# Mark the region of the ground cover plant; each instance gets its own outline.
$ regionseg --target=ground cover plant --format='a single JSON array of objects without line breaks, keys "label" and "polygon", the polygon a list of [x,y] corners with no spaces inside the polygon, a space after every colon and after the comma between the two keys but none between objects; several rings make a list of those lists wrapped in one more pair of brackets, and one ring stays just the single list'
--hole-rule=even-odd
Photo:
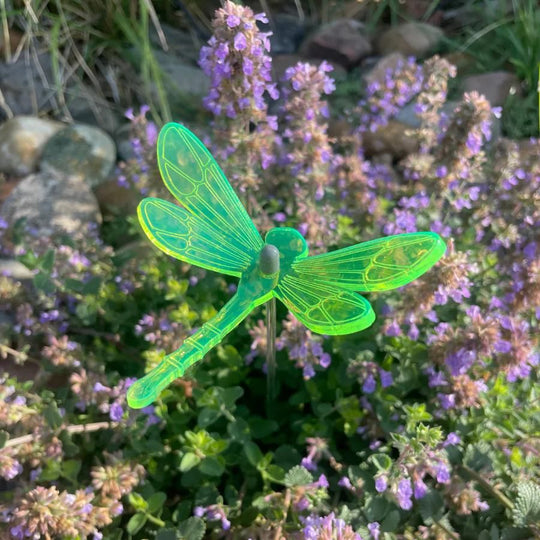
[{"label": "ground cover plant", "polygon": [[[126,407],[127,388],[217,312],[235,291],[235,280],[180,263],[151,248],[132,215],[120,227],[92,228],[81,239],[36,237],[21,221],[13,230],[0,221],[3,253],[15,257],[36,272],[31,283],[21,284],[7,275],[0,276],[0,301],[4,311],[15,314],[13,324],[2,323],[1,354],[30,377],[3,375],[0,385],[0,477],[0,529],[7,538],[188,538],[410,539],[415,538],[512,539],[540,537],[538,335],[540,296],[540,144],[535,138],[523,144],[491,137],[490,122],[501,113],[475,92],[463,95],[453,115],[440,112],[456,68],[439,57],[401,62],[365,87],[363,98],[348,115],[349,128],[337,138],[327,135],[331,114],[327,101],[335,88],[328,63],[298,64],[286,70],[283,82],[272,81],[268,36],[256,26],[266,16],[228,1],[214,16],[213,36],[201,51],[200,65],[212,80],[204,105],[214,115],[211,127],[189,126],[208,144],[262,234],[279,224],[297,228],[307,238],[312,254],[391,234],[429,229],[441,235],[449,247],[445,257],[428,273],[401,290],[367,296],[378,316],[373,326],[359,334],[331,337],[313,334],[278,305],[276,397],[266,403],[266,332],[264,310],[256,311],[193,369],[163,392],[157,402],[137,412]],[[155,146],[158,129],[144,109],[129,112],[135,157],[118,168],[118,183],[141,196],[166,197],[156,169]],[[411,101],[421,124],[410,131],[417,148],[394,166],[364,158],[362,137],[384,125]]]}]

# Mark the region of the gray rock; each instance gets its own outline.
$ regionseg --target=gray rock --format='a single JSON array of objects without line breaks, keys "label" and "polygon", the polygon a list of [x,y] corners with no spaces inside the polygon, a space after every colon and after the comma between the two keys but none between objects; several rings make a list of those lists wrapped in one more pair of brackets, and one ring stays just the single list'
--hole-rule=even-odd
[{"label": "gray rock", "polygon": [[364,76],[366,86],[374,82],[377,82],[384,86],[387,70],[394,71],[399,64],[406,65],[407,59],[402,53],[391,53],[379,59]]},{"label": "gray rock", "polygon": [[[83,83],[71,85],[65,92],[66,105],[72,119],[77,123],[90,125],[99,127],[111,135],[117,130],[123,120],[123,113],[118,110],[118,107],[106,100],[90,87]],[[66,120],[72,120],[65,115]]]},{"label": "gray rock", "polygon": [[202,96],[208,93],[210,86],[210,80],[198,66],[191,65],[182,59],[160,50],[155,50],[154,53],[156,60],[159,64],[165,76],[165,82],[167,93],[172,95],[177,94],[189,94],[198,96]]},{"label": "gray rock", "polygon": [[311,58],[323,58],[337,63],[348,69],[358,64],[362,59],[370,54],[372,50],[372,46],[365,27],[362,23],[354,20],[344,19],[338,19],[319,28],[315,33],[308,37],[301,47],[300,53]]},{"label": "gray rock", "polygon": [[119,160],[127,161],[128,160],[135,157],[135,154],[131,142],[131,124],[127,123],[119,128],[114,134],[114,138],[117,149],[118,155]]},{"label": "gray rock", "polygon": [[[194,65],[198,62],[200,48],[204,43],[200,43],[196,35],[191,35],[181,30],[161,22],[161,28],[166,42],[167,48],[165,52],[176,57]],[[161,41],[153,24],[149,32],[151,41],[154,47],[159,50],[163,50]]]},{"label": "gray rock", "polygon": [[463,88],[465,92],[475,91],[485,96],[492,106],[502,106],[509,94],[518,92],[520,85],[518,77],[513,73],[505,71],[495,71],[488,73],[472,75],[465,78],[463,82]]},{"label": "gray rock", "polygon": [[91,88],[83,83],[77,83],[73,80],[59,81],[63,91],[62,100],[58,100],[57,87],[53,74],[51,56],[47,53],[42,53],[34,57],[24,52],[16,61],[9,63],[0,62],[0,85],[5,103],[3,107],[0,103],[0,119],[11,116],[47,114],[63,121],[69,121],[73,119],[80,122],[97,125],[111,133],[118,127],[121,113],[116,110],[115,106],[99,95]]},{"label": "gray rock", "polygon": [[[10,63],[0,62],[0,86],[7,109],[15,116],[24,115],[36,115],[41,111],[47,111],[58,108],[58,104],[55,97],[51,56],[47,53],[41,53],[34,58],[25,50],[16,61]],[[7,116],[6,111],[0,107],[0,115]]]},{"label": "gray rock", "polygon": [[101,223],[101,216],[96,199],[88,186],[81,177],[64,175],[49,171],[44,171],[29,176],[19,183],[4,202],[0,210],[0,215],[6,219],[9,225],[13,225],[19,218],[26,218],[28,226],[36,229],[37,234],[44,237],[67,233],[73,235],[87,233],[89,223]]},{"label": "gray rock", "polygon": [[385,55],[395,52],[398,52],[406,56],[424,57],[437,46],[444,34],[440,28],[426,23],[414,22],[408,22],[389,29],[381,35],[377,42],[377,49],[380,54]]},{"label": "gray rock", "polygon": [[108,134],[96,127],[80,124],[76,124],[63,129],[50,138],[43,150],[40,166],[43,171],[56,171],[61,174],[80,177],[86,180],[90,187],[94,188],[107,179],[113,169],[116,159],[116,148],[113,140]]},{"label": "gray rock", "polygon": [[22,176],[27,175],[37,170],[37,165],[44,145],[49,138],[62,128],[63,124],[50,120],[29,116],[17,116],[7,121],[0,126],[0,173]]},{"label": "gray rock", "polygon": [[270,42],[272,55],[285,54],[292,54],[296,52],[305,34],[305,26],[299,18],[290,14],[278,13],[272,17],[272,25],[268,24],[258,23],[259,28],[264,31],[271,31]]},{"label": "gray rock", "polygon": [[33,279],[34,275],[32,271],[25,266],[20,262],[16,260],[10,259],[0,259],[0,275],[5,275],[19,281],[29,280]]}]

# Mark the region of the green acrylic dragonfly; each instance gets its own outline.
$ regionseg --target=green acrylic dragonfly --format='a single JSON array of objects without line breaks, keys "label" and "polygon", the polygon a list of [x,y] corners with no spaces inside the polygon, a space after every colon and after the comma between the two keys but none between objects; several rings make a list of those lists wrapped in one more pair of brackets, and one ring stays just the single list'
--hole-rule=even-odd
[{"label": "green acrylic dragonfly", "polygon": [[158,165],[165,185],[182,206],[157,198],[146,198],[139,204],[138,215],[142,227],[152,243],[170,256],[203,268],[240,278],[236,293],[218,313],[185,341],[180,348],[165,357],[160,364],[130,387],[127,394],[128,404],[134,408],[142,408],[154,401],[163,389],[211,350],[256,307],[274,298],[281,300],[294,316],[313,332],[330,335],[341,335],[361,331],[373,323],[375,315],[370,303],[356,292],[387,291],[409,283],[430,269],[444,254],[446,247],[441,238],[434,232],[420,232],[384,237],[316,256],[308,256],[308,246],[302,235],[294,228],[280,227],[271,229],[263,240],[216,161],[198,138],[184,126],[170,122],[161,129],[157,144]]}]

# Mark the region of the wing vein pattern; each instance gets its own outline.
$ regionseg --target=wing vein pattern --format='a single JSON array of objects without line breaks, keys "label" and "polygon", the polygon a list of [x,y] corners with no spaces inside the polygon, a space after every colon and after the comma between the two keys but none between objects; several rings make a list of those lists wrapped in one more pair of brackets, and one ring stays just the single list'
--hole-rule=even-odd
[{"label": "wing vein pattern", "polygon": [[249,256],[249,261],[258,254],[263,244],[261,237],[219,166],[210,153],[198,138],[181,124],[169,123],[161,130],[158,141],[158,165],[165,184],[172,194],[190,214],[210,224],[213,230],[220,232],[222,238],[228,238],[230,243]]},{"label": "wing vein pattern", "polygon": [[363,292],[391,290],[400,287],[414,280],[433,266],[445,252],[446,247],[443,241],[436,233],[426,232],[418,232],[385,237],[319,255],[302,259],[293,263],[292,268],[301,276],[314,284],[333,286],[340,290]]}]

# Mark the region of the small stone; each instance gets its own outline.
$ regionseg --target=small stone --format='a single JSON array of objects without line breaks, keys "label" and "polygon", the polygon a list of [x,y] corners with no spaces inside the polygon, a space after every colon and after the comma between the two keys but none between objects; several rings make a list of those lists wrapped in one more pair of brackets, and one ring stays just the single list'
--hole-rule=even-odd
[{"label": "small stone", "polygon": [[110,134],[113,134],[123,121],[123,113],[120,112],[118,106],[108,101],[97,93],[94,89],[83,83],[79,83],[70,87],[66,95],[66,105],[72,118],[65,119],[80,124],[84,124],[98,127]]},{"label": "small stone", "polygon": [[200,67],[192,65],[182,59],[169,54],[161,50],[153,51],[154,56],[165,76],[164,84],[168,93],[172,95],[175,93],[195,95],[196,96],[202,96],[207,94],[210,88],[210,80],[204,73]]},{"label": "small stone", "polygon": [[117,179],[111,177],[99,185],[94,191],[95,196],[98,202],[101,212],[103,216],[110,216],[118,215],[118,210],[126,214],[124,215],[135,215],[137,206],[140,201],[140,196],[138,197],[133,190],[119,185]]},{"label": "small stone", "polygon": [[72,176],[78,176],[84,179],[90,187],[94,188],[108,178],[113,169],[116,159],[116,147],[111,137],[99,128],[82,124],[77,124],[67,127],[58,132],[48,141],[43,150],[40,166],[43,171],[56,171],[62,174]]},{"label": "small stone", "polygon": [[16,260],[12,259],[0,259],[0,275],[4,275],[12,278],[19,281],[29,280],[33,279],[34,275],[32,271],[25,266],[20,262]]},{"label": "small stone", "polygon": [[50,89],[55,87],[53,73],[51,57],[49,53],[41,53],[28,59],[25,54],[21,54],[15,62],[0,62],[0,85],[5,105],[0,106],[0,118],[7,115],[6,110],[14,116],[23,115],[36,115],[41,111],[50,111],[55,109],[59,106],[55,99],[56,93]]},{"label": "small stone", "polygon": [[518,92],[520,83],[518,77],[513,73],[505,71],[494,71],[494,72],[472,75],[465,78],[463,84],[465,92],[476,91],[486,97],[492,106],[502,106],[510,93],[514,94]]},{"label": "small stone", "polygon": [[444,34],[440,28],[426,23],[410,22],[389,29],[381,35],[377,42],[377,51],[384,56],[393,52],[398,52],[406,56],[423,57],[433,50],[438,44]]},{"label": "small stone", "polygon": [[298,17],[293,15],[282,13],[278,13],[272,16],[272,24],[267,24],[258,22],[258,27],[263,31],[271,31],[270,42],[272,55],[289,54],[294,54],[297,50],[305,34],[305,25],[300,21]]},{"label": "small stone", "polygon": [[7,121],[0,126],[0,173],[18,176],[24,176],[36,171],[41,152],[47,140],[62,128],[63,124],[50,120],[29,116],[17,116]]},{"label": "small stone", "polygon": [[358,64],[362,59],[370,54],[372,50],[372,46],[365,27],[362,23],[354,20],[343,19],[339,19],[321,27],[305,41],[300,50],[301,54],[311,58],[320,58],[335,62],[341,65],[347,69],[351,68]]},{"label": "small stone", "polygon": [[96,199],[88,185],[78,176],[63,175],[53,171],[43,171],[27,177],[19,183],[4,202],[0,210],[0,215],[12,226],[19,218],[26,218],[26,225],[34,229],[37,236],[48,237],[58,234],[85,235],[90,223],[101,223],[101,216]]},{"label": "small stone", "polygon": [[386,126],[379,127],[375,132],[366,131],[363,135],[363,146],[367,156],[382,154],[390,154],[396,159],[402,158],[409,154],[416,152],[419,146],[415,137],[406,135],[406,132],[412,128],[396,120],[391,119]]},{"label": "small stone", "polygon": [[384,86],[387,70],[394,71],[400,63],[404,67],[408,59],[402,54],[398,52],[389,54],[381,58],[377,62],[366,74],[364,77],[366,85],[367,86],[374,82],[377,82]]}]

